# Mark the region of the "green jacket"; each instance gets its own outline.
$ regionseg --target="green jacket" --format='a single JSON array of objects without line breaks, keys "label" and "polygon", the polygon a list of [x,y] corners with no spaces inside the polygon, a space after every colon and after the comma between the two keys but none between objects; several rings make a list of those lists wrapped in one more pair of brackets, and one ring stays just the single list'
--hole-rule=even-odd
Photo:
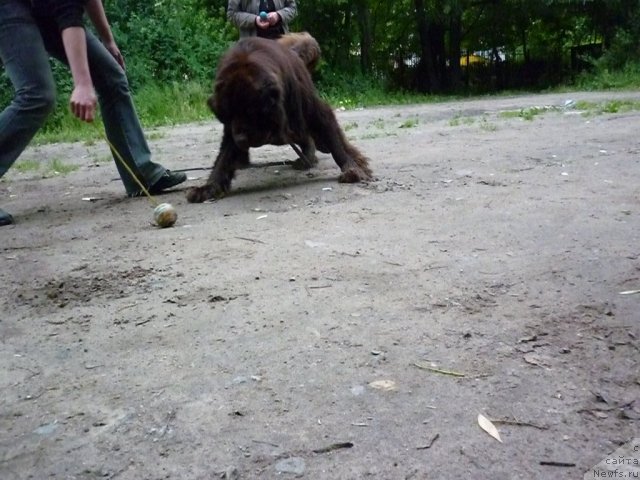
[{"label": "green jacket", "polygon": [[[256,36],[256,27],[255,22],[259,12],[259,0],[229,0],[227,11],[227,19],[239,29],[240,38]],[[276,11],[280,16],[282,20],[282,24],[285,34],[289,31],[288,24],[297,14],[296,0],[274,0]]]}]

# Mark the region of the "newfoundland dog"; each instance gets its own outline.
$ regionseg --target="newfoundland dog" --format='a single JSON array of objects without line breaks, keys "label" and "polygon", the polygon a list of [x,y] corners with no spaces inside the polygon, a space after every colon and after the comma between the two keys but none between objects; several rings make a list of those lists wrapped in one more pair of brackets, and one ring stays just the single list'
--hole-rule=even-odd
[{"label": "newfoundland dog", "polygon": [[341,170],[339,182],[350,183],[370,180],[372,175],[367,158],[347,140],[330,106],[319,97],[312,80],[311,73],[319,58],[320,50],[316,41],[307,33],[286,35],[277,41],[255,37],[241,39],[225,53],[219,64],[214,84],[214,91],[207,103],[223,126],[223,135],[219,151],[206,184],[188,189],[187,196],[189,203],[221,198],[229,191],[236,169],[247,167],[250,162],[249,149],[267,145],[291,145],[300,154],[301,168],[309,168],[317,163],[315,148],[324,153],[330,153]]}]

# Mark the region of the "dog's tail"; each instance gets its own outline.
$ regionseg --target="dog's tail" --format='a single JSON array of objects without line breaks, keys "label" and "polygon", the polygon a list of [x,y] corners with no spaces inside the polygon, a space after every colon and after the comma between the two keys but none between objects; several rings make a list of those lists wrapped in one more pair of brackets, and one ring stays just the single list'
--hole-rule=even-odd
[{"label": "dog's tail", "polygon": [[294,33],[289,33],[278,38],[278,42],[285,47],[293,51],[302,59],[310,73],[314,71],[320,59],[321,53],[320,47],[316,39],[307,32],[298,32]]}]

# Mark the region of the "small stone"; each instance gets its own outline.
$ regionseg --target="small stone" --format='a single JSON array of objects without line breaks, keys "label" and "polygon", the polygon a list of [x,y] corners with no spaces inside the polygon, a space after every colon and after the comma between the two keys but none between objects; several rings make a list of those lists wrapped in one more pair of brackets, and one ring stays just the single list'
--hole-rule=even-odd
[{"label": "small stone", "polygon": [[275,466],[277,473],[289,473],[294,474],[299,476],[304,474],[305,470],[305,462],[303,458],[297,457],[289,457],[291,458],[284,459],[277,462]]},{"label": "small stone", "polygon": [[248,378],[245,376],[238,376],[234,378],[233,377],[232,383],[233,385],[237,385],[246,383],[248,382]]},{"label": "small stone", "polygon": [[365,391],[365,387],[361,385],[355,385],[357,386],[353,386],[350,391],[351,391],[352,395],[357,396],[358,396],[362,395]]},{"label": "small stone", "polygon": [[34,432],[35,433],[42,436],[48,436],[54,433],[56,429],[57,429],[59,425],[58,424],[54,422],[54,423],[43,425],[35,429]]}]

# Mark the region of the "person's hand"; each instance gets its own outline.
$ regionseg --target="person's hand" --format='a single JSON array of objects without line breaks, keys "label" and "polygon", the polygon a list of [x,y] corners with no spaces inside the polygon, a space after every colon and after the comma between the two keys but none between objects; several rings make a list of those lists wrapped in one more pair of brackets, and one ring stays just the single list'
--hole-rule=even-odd
[{"label": "person's hand", "polygon": [[269,19],[269,17],[263,21],[259,15],[257,16],[256,17],[256,26],[261,29],[266,29],[270,27],[271,25]]},{"label": "person's hand", "polygon": [[80,86],[76,86],[73,91],[70,100],[70,109],[74,116],[83,121],[89,123],[94,120],[96,111],[97,99],[93,86],[86,86],[82,85]]},{"label": "person's hand", "polygon": [[125,64],[124,59],[117,45],[114,40],[103,42],[105,47],[111,54],[120,66],[125,70]]},{"label": "person's hand", "polygon": [[280,21],[280,15],[276,12],[269,12],[267,18],[268,22],[270,26],[274,26],[278,24]]}]

